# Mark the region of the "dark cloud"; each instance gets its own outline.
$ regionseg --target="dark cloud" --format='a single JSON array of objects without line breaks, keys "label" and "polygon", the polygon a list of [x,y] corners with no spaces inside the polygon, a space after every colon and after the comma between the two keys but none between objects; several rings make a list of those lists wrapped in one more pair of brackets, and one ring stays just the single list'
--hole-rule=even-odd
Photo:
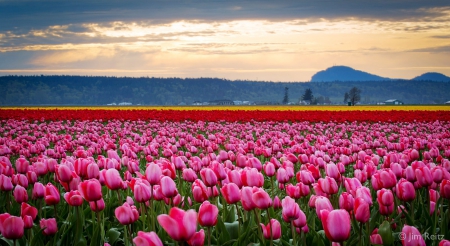
[{"label": "dark cloud", "polygon": [[447,45],[445,46],[430,47],[426,48],[415,49],[407,50],[410,52],[418,52],[435,53],[449,53],[450,51],[450,45]]},{"label": "dark cloud", "polygon": [[[318,18],[334,19],[351,18],[381,20],[426,20],[444,15],[439,11],[427,11],[434,8],[448,7],[448,0],[382,0],[378,1],[360,0],[341,1],[337,0],[330,1],[320,0],[300,0],[296,1],[286,0],[274,1],[270,0],[258,1],[244,1],[230,0],[226,1],[186,0],[182,1],[168,0],[127,1],[111,0],[102,0],[96,1],[86,0],[68,1],[50,0],[34,1],[9,0],[0,2],[0,32],[11,31],[18,32],[22,30],[41,29],[49,26],[88,23],[102,23],[116,21],[150,21],[156,23],[164,23],[176,20],[201,20],[222,21],[234,19],[264,19],[275,20]],[[81,28],[78,24],[72,28]]]},{"label": "dark cloud", "polygon": [[450,34],[448,35],[437,35],[431,36],[432,38],[441,39],[450,39]]}]

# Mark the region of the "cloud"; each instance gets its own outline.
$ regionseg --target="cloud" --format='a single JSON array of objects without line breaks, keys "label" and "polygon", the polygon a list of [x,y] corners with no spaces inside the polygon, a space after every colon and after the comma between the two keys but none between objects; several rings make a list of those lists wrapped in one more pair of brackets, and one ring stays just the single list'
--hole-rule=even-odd
[{"label": "cloud", "polygon": [[196,0],[185,1],[167,0],[154,0],[148,1],[141,0],[130,2],[113,0],[106,2],[85,0],[67,1],[44,0],[40,1],[0,1],[0,31],[42,29],[49,26],[91,23],[108,23],[116,21],[130,22],[135,21],[150,20],[154,23],[169,23],[182,20],[228,21],[233,20],[252,20],[263,19],[275,21],[280,21],[292,19],[346,19],[350,18],[372,20],[406,21],[429,20],[440,18],[447,15],[448,7],[448,0],[391,0],[369,1],[352,0],[343,2],[339,1],[308,1],[304,0],[296,1],[285,0],[275,1],[263,0],[259,1],[247,0],[210,1]]},{"label": "cloud", "polygon": [[444,46],[439,46],[423,48],[415,49],[408,50],[408,52],[419,52],[436,53],[446,53],[450,52],[450,45],[446,45]]},{"label": "cloud", "polygon": [[443,39],[450,39],[450,35],[434,35],[429,37],[432,37],[430,38]]},{"label": "cloud", "polygon": [[32,60],[31,63],[32,64],[39,67],[46,66],[51,66],[77,62],[83,62],[88,60],[92,60],[101,57],[113,57],[115,54],[115,50],[111,49],[103,49],[96,48],[92,49],[78,50],[58,51],[54,51],[48,54],[42,55]]}]

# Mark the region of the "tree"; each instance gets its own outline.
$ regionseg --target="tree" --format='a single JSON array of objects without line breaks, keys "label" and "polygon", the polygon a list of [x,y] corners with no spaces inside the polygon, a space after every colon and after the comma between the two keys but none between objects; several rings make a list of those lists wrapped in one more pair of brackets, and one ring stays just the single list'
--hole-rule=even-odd
[{"label": "tree", "polygon": [[289,99],[288,92],[289,88],[287,87],[285,87],[284,97],[282,103],[286,105],[287,103],[288,105]]},{"label": "tree", "polygon": [[354,87],[349,91],[348,95],[349,93],[349,99],[352,105],[354,105],[361,100],[361,90],[359,89],[360,88]]},{"label": "tree", "polygon": [[304,93],[301,99],[304,101],[306,101],[310,103],[313,101],[314,97],[311,89],[309,88],[307,88]]},{"label": "tree", "polygon": [[345,105],[347,103],[349,99],[349,95],[347,91],[346,93],[345,91],[344,100]]}]

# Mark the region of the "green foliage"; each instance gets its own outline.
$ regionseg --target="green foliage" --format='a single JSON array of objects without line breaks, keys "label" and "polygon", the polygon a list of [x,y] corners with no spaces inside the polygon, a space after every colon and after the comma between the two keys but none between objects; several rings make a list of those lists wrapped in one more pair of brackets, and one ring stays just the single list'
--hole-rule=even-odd
[{"label": "green foliage", "polygon": [[130,102],[134,104],[151,105],[175,105],[181,103],[191,104],[195,101],[205,102],[217,99],[224,99],[259,102],[264,103],[275,103],[280,102],[280,93],[289,86],[289,93],[296,98],[302,97],[307,89],[314,91],[316,97],[328,98],[333,103],[342,103],[342,97],[351,87],[357,87],[365,93],[363,103],[372,103],[383,102],[388,99],[397,99],[409,104],[420,104],[443,103],[449,100],[450,88],[449,82],[416,81],[401,80],[393,81],[349,82],[313,82],[281,83],[267,82],[235,81],[213,78],[153,78],[146,77],[138,78],[120,77],[46,76],[2,76],[0,80],[0,85],[3,92],[0,98],[0,105],[104,105],[111,103]]}]

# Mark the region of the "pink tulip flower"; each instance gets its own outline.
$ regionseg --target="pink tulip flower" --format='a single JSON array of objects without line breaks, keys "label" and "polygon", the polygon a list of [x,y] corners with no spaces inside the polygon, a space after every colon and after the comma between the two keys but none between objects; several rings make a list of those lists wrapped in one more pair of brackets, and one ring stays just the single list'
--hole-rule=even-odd
[{"label": "pink tulip flower", "polygon": [[137,246],[163,246],[163,244],[161,240],[155,232],[150,232],[138,231],[137,235],[133,240],[134,244]]},{"label": "pink tulip flower", "polygon": [[44,230],[42,230],[43,235],[48,236],[56,234],[57,230],[58,230],[57,223],[55,218],[51,218],[49,219],[41,219],[40,222],[40,228]]},{"label": "pink tulip flower", "polygon": [[265,225],[261,223],[260,225],[262,229],[264,238],[267,239],[271,239],[271,235],[272,237],[272,239],[275,240],[279,239],[281,236],[281,225],[279,221],[275,219],[271,219],[269,224]]},{"label": "pink tulip flower", "polygon": [[89,202],[96,201],[102,199],[102,190],[100,182],[96,179],[89,179],[91,180],[86,180],[82,182],[78,185],[78,190],[83,198],[87,201]]},{"label": "pink tulip flower", "polygon": [[325,210],[321,210],[321,216],[320,216],[325,233],[326,237],[333,242],[342,242],[348,239],[350,235],[351,226],[350,221],[350,215],[346,210],[340,209],[338,210],[331,210],[333,211]]},{"label": "pink tulip flower", "polygon": [[193,210],[185,211],[176,207],[174,207],[169,211],[169,215],[163,214],[156,216],[159,223],[173,240],[177,241],[188,241],[194,234],[196,230],[197,226],[197,213]]},{"label": "pink tulip flower", "polygon": [[216,225],[217,223],[218,212],[219,212],[217,207],[213,204],[209,203],[209,201],[204,201],[200,206],[198,214],[198,221],[201,226],[207,227],[211,227]]}]

